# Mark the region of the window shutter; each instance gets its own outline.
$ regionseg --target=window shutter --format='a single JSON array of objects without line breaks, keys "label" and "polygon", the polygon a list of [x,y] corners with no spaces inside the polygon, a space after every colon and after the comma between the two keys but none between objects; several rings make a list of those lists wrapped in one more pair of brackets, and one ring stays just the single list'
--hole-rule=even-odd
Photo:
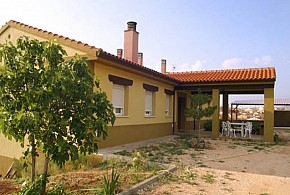
[{"label": "window shutter", "polygon": [[152,112],[152,95],[153,95],[151,91],[146,91],[145,96],[145,111],[149,111]]},{"label": "window shutter", "polygon": [[170,102],[170,96],[166,94],[166,106],[165,111],[167,116],[169,114]]},{"label": "window shutter", "polygon": [[113,85],[112,100],[113,106],[116,108],[124,108],[124,93],[125,87],[120,85],[115,85],[115,84]]}]

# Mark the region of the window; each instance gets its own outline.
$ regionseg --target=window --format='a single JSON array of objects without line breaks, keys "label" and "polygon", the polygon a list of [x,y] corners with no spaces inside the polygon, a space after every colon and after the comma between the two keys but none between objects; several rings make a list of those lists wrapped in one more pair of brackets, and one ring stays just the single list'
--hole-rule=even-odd
[{"label": "window", "polygon": [[113,84],[112,101],[114,109],[114,113],[116,116],[120,116],[124,115],[124,106],[125,86],[114,84]]},{"label": "window", "polygon": [[153,99],[153,92],[149,91],[146,90],[145,93],[145,116],[152,116],[153,112],[152,114],[152,109],[153,103],[152,105]]},{"label": "window", "polygon": [[155,113],[156,95],[157,90],[158,92],[158,87],[156,86],[151,85],[144,83],[143,82],[143,87],[145,90],[145,116],[153,116]]},{"label": "window", "polygon": [[170,115],[170,95],[166,94],[165,109],[165,115],[168,116]]},{"label": "window", "polygon": [[116,116],[126,116],[128,115],[129,99],[129,86],[132,86],[133,84],[133,80],[132,80],[109,74],[108,77],[109,81],[113,83],[112,97],[112,101],[114,109],[115,110],[113,110]]}]

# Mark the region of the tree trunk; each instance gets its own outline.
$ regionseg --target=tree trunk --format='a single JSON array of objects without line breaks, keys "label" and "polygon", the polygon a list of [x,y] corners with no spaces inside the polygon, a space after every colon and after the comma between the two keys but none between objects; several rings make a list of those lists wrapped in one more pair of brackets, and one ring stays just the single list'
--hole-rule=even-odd
[{"label": "tree trunk", "polygon": [[46,190],[46,186],[47,178],[48,169],[49,159],[50,161],[49,157],[45,156],[43,171],[42,176],[42,188],[41,195],[45,195]]},{"label": "tree trunk", "polygon": [[198,126],[199,130],[198,128],[199,134],[198,135],[198,139],[200,139],[200,120],[198,120]]},{"label": "tree trunk", "polygon": [[31,140],[31,148],[32,146],[31,155],[31,182],[34,182],[35,180],[35,174],[36,170],[35,172],[36,162],[36,153],[35,144],[34,135],[33,138]]}]

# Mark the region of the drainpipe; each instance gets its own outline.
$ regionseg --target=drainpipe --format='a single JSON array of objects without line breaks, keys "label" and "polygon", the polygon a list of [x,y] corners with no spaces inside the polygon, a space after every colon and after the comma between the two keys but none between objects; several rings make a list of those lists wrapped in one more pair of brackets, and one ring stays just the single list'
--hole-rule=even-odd
[{"label": "drainpipe", "polygon": [[173,119],[172,123],[173,125],[172,134],[176,133],[175,132],[175,86],[174,88],[173,101]]}]

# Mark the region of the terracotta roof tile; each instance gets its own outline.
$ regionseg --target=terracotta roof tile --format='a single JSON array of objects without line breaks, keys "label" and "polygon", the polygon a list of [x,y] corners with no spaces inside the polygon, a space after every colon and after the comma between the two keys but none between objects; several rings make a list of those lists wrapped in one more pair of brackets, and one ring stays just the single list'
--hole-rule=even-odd
[{"label": "terracotta roof tile", "polygon": [[217,70],[201,71],[181,72],[171,73],[167,73],[167,75],[173,78],[182,82],[187,82],[185,83],[194,82],[198,83],[201,82],[216,82],[237,81],[261,81],[270,80],[275,81],[276,77],[275,68],[273,67],[269,67],[265,68],[258,68],[236,69]]}]

